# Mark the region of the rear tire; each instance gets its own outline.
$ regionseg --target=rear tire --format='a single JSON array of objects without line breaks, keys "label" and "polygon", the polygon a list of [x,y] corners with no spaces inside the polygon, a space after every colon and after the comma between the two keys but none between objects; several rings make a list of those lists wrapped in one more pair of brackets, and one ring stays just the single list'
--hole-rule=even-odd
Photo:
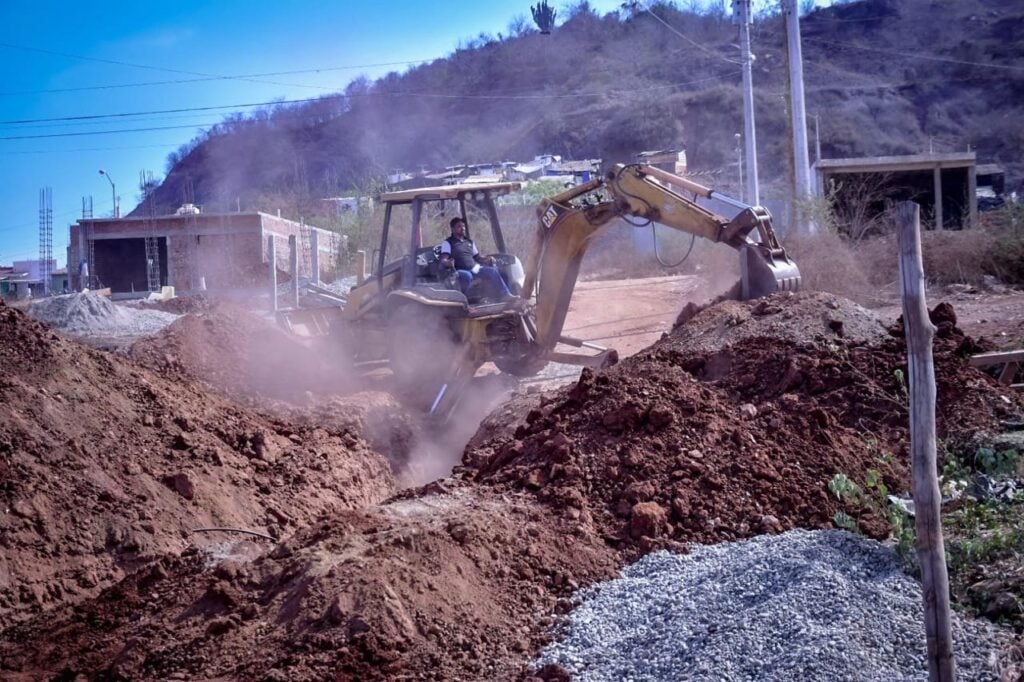
[{"label": "rear tire", "polygon": [[547,360],[543,358],[541,350],[536,346],[520,338],[519,319],[505,319],[492,323],[488,328],[488,334],[496,339],[492,344],[491,359],[501,372],[518,377],[528,377],[536,375],[547,365]]}]

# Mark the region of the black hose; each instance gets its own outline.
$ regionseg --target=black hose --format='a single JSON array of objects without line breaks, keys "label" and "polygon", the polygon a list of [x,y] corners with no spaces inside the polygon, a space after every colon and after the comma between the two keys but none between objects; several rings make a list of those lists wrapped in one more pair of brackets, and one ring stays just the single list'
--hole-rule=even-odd
[{"label": "black hose", "polygon": [[656,230],[657,224],[652,222],[651,225],[655,256],[660,265],[668,269],[679,267],[687,260],[691,253],[695,243],[696,234],[691,234],[691,242],[686,252],[678,262],[671,264],[664,261],[659,252]]}]

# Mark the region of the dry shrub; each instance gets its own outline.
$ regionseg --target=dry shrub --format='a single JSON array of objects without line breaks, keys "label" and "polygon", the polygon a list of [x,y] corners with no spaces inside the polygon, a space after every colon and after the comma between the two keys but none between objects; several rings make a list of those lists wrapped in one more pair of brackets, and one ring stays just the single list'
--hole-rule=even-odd
[{"label": "dry shrub", "polygon": [[963,231],[932,231],[922,234],[922,245],[925,275],[929,282],[945,284],[950,283],[978,284],[986,274],[993,274],[993,253],[998,250],[998,238],[995,233],[985,230],[965,230]]},{"label": "dry shrub", "polygon": [[865,255],[867,242],[853,244],[849,240],[834,233],[825,231],[814,235],[794,235],[787,240],[785,245],[790,256],[800,268],[803,290],[821,291],[843,296],[864,305],[869,305],[877,300],[878,287],[884,284],[885,276],[875,271],[873,260]]},{"label": "dry shrub", "polygon": [[[800,267],[804,289],[824,291],[847,297],[865,305],[882,302],[887,295],[898,292],[898,248],[896,235],[888,234],[855,242],[830,232],[813,235],[792,236],[786,243],[787,250]],[[993,275],[1007,283],[1018,283],[1024,280],[1024,240],[1005,229],[976,229],[959,231],[927,231],[922,233],[922,247],[926,279],[933,284],[980,284],[986,275]]]}]

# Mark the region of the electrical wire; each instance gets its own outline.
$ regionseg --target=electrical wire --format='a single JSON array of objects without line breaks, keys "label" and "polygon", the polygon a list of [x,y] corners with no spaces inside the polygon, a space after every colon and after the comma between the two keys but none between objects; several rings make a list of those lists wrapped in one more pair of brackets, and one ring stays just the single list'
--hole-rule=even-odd
[{"label": "electrical wire", "polygon": [[84,56],[44,49],[0,42],[0,47],[4,47],[80,60],[170,73],[197,76],[213,79],[224,79],[282,86],[329,90],[334,88],[327,86],[318,86],[274,81],[245,77],[225,77],[218,74],[155,66],[124,61]]},{"label": "electrical wire", "polygon": [[207,124],[195,124],[139,128],[97,131],[72,132],[9,136],[0,137],[0,140],[7,141],[12,140],[35,139],[73,137],[84,136],[156,131],[163,130],[194,128],[201,128],[205,125],[215,125],[220,122],[215,122]]},{"label": "electrical wire", "polygon": [[0,121],[0,125],[19,125],[23,124],[65,121],[74,121],[137,116],[218,110],[219,109],[228,109],[247,108],[280,104],[293,104],[313,102],[331,99],[328,95],[327,97],[304,98],[288,100],[272,100],[259,102],[241,103],[225,105],[217,105],[134,112],[122,112],[107,114],[98,114],[32,119],[21,119]]},{"label": "electrical wire", "polygon": [[[180,143],[170,143],[168,144],[148,145],[93,148],[60,149],[42,150],[28,150],[6,151],[0,151],[0,155],[18,155],[37,154],[60,153],[76,153],[101,151],[132,150],[162,148],[176,148],[182,146]],[[0,231],[4,231],[1,227]]]},{"label": "electrical wire", "polygon": [[676,29],[654,12],[649,6],[644,10],[676,35],[682,38],[694,46],[710,55],[727,63],[739,65],[741,62],[729,59],[715,52],[709,48],[695,41]]},{"label": "electrical wire", "polygon": [[924,60],[996,69],[1002,69],[1018,71],[1024,71],[1024,66],[976,62],[972,61],[892,50],[849,43],[844,43],[813,38],[803,37],[803,41],[838,47],[843,47],[876,53],[893,55]]},{"label": "electrical wire", "polygon": [[429,63],[437,58],[430,59],[375,63],[369,64],[338,66],[286,71],[201,77],[188,79],[177,79],[132,83],[99,85],[5,92],[0,92],[0,96],[14,96],[74,92],[166,85],[185,84],[223,80],[262,78],[285,75],[294,75],[392,66],[397,66]]},{"label": "electrical wire", "polygon": [[[718,76],[712,76],[685,82],[631,89],[570,93],[545,93],[512,95],[492,94],[405,93],[390,92],[374,93],[366,93],[386,97],[415,97],[459,99],[512,100],[558,99],[590,97],[611,97],[658,91],[722,79],[737,74],[729,73]],[[200,126],[205,124],[188,125],[96,131],[20,135],[0,137],[1,140],[35,139],[134,132],[146,132],[158,130],[180,129]],[[43,119],[26,119],[19,121],[0,122],[5,124],[99,118],[105,116],[138,116],[150,113],[173,113],[191,111],[199,111],[246,106],[260,106],[260,104],[228,105],[217,107],[200,107],[148,112],[135,112],[128,114],[113,114]],[[293,102],[319,101],[321,97],[312,99],[294,100]],[[264,104],[277,104],[283,102],[279,101]],[[348,97],[346,94],[338,97]]]}]

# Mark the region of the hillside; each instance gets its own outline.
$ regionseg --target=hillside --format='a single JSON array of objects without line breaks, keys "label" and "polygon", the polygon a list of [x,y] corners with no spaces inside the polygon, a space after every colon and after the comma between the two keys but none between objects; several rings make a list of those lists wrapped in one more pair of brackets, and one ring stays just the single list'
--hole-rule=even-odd
[{"label": "hillside", "polygon": [[[510,35],[481,35],[443,59],[374,81],[356,80],[337,95],[309,103],[281,106],[226,120],[170,156],[168,175],[153,196],[159,211],[176,208],[187,196],[210,210],[230,206],[297,211],[319,198],[376,186],[390,169],[527,158],[543,152],[574,158],[601,157],[607,162],[630,160],[638,150],[686,145],[691,170],[710,174],[721,187],[735,183],[735,133],[743,129],[736,28],[724,14],[697,14],[663,3],[641,12],[597,15],[583,1],[551,35],[540,35],[522,20],[510,23]],[[1017,120],[1024,97],[1024,39],[1016,29],[1024,22],[1024,7],[1015,0],[938,0],[932,1],[864,0],[811,11],[802,22],[808,116],[819,114],[822,156],[835,157],[976,149],[981,160],[1005,165],[1009,190],[1018,188],[1023,176],[1024,131]],[[769,182],[786,174],[785,32],[780,15],[760,17],[753,30],[758,145],[762,179]]]}]

